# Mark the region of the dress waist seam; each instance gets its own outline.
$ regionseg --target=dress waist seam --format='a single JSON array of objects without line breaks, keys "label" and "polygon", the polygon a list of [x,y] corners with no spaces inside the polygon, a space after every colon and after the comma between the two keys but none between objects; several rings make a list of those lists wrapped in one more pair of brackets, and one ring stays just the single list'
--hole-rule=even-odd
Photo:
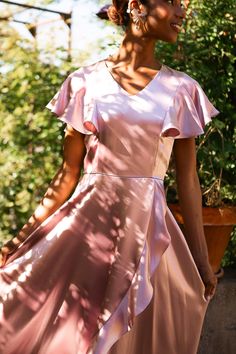
[{"label": "dress waist seam", "polygon": [[114,177],[123,178],[132,178],[149,179],[156,179],[162,181],[163,181],[163,178],[159,176],[145,176],[129,175],[118,175],[109,173],[97,172],[90,172],[84,171],[83,174],[92,175],[98,175]]}]

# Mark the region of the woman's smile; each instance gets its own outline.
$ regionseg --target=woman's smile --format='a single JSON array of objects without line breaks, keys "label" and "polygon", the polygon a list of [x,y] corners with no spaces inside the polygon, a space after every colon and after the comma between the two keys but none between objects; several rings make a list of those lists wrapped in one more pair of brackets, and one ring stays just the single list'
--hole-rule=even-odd
[{"label": "woman's smile", "polygon": [[182,28],[182,23],[171,23],[170,25],[173,30],[178,33],[181,32]]},{"label": "woman's smile", "polygon": [[175,43],[177,39],[177,35],[181,32],[182,28],[183,21],[186,15],[185,9],[181,5],[180,1],[174,1],[170,2],[162,0],[150,0],[148,10],[148,15],[147,19],[146,32],[144,32],[144,36],[171,43]]}]

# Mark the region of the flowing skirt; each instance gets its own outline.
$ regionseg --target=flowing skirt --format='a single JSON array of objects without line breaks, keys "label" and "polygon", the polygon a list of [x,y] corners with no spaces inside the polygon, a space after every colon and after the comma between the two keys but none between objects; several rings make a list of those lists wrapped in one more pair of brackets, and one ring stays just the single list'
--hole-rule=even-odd
[{"label": "flowing skirt", "polygon": [[166,205],[163,185],[163,181],[147,178],[127,179],[107,176],[85,175],[70,199],[34,232],[9,259],[5,267],[0,270],[0,354],[7,354],[162,354],[196,354],[204,317],[208,302],[204,299],[204,286],[185,239],[173,217]]},{"label": "flowing skirt", "polygon": [[180,229],[176,225],[176,223],[170,211],[168,211],[166,218],[169,231],[172,237],[172,241],[165,253],[162,256],[161,261],[154,274],[152,279],[154,288],[154,293],[151,301],[147,308],[138,316],[135,318],[134,325],[128,333],[121,337],[119,341],[115,344],[109,352],[109,354],[119,354],[123,353],[136,354],[196,354],[198,347],[203,323],[208,303],[203,295],[204,293],[204,286],[200,279],[193,260],[189,252],[188,247]]}]

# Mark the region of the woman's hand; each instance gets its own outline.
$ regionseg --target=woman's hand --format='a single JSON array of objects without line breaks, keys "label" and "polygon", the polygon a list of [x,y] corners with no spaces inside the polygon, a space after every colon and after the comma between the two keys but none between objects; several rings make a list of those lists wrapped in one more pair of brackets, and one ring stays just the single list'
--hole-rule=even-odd
[{"label": "woman's hand", "polygon": [[9,254],[7,250],[7,252],[4,252],[1,248],[0,253],[0,268],[2,268],[5,264],[7,260]]},{"label": "woman's hand", "polygon": [[4,244],[0,250],[0,267],[3,267],[5,264],[7,260],[8,256],[9,256],[15,252],[21,243],[21,242],[18,237],[14,237],[13,239],[9,241],[5,244]]},{"label": "woman's hand", "polygon": [[201,276],[203,282],[205,286],[205,291],[204,295],[206,299],[207,300],[211,300],[215,294],[217,286],[218,280],[216,276],[212,270],[210,265],[206,266],[198,266],[198,269]]}]

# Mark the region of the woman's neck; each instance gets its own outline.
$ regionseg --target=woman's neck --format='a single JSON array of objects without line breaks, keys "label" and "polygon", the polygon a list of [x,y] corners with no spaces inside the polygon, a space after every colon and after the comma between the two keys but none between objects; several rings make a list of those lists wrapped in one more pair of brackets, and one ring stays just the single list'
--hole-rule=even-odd
[{"label": "woman's neck", "polygon": [[140,68],[142,72],[142,68],[147,68],[147,67],[152,69],[159,70],[161,66],[157,59],[156,59],[154,54],[155,52],[155,45],[156,41],[151,39],[147,37],[142,37],[138,38],[133,36],[132,33],[127,32],[125,35],[123,40],[117,53],[113,57],[114,66],[119,67],[119,66],[126,67],[127,71],[136,71]]}]

